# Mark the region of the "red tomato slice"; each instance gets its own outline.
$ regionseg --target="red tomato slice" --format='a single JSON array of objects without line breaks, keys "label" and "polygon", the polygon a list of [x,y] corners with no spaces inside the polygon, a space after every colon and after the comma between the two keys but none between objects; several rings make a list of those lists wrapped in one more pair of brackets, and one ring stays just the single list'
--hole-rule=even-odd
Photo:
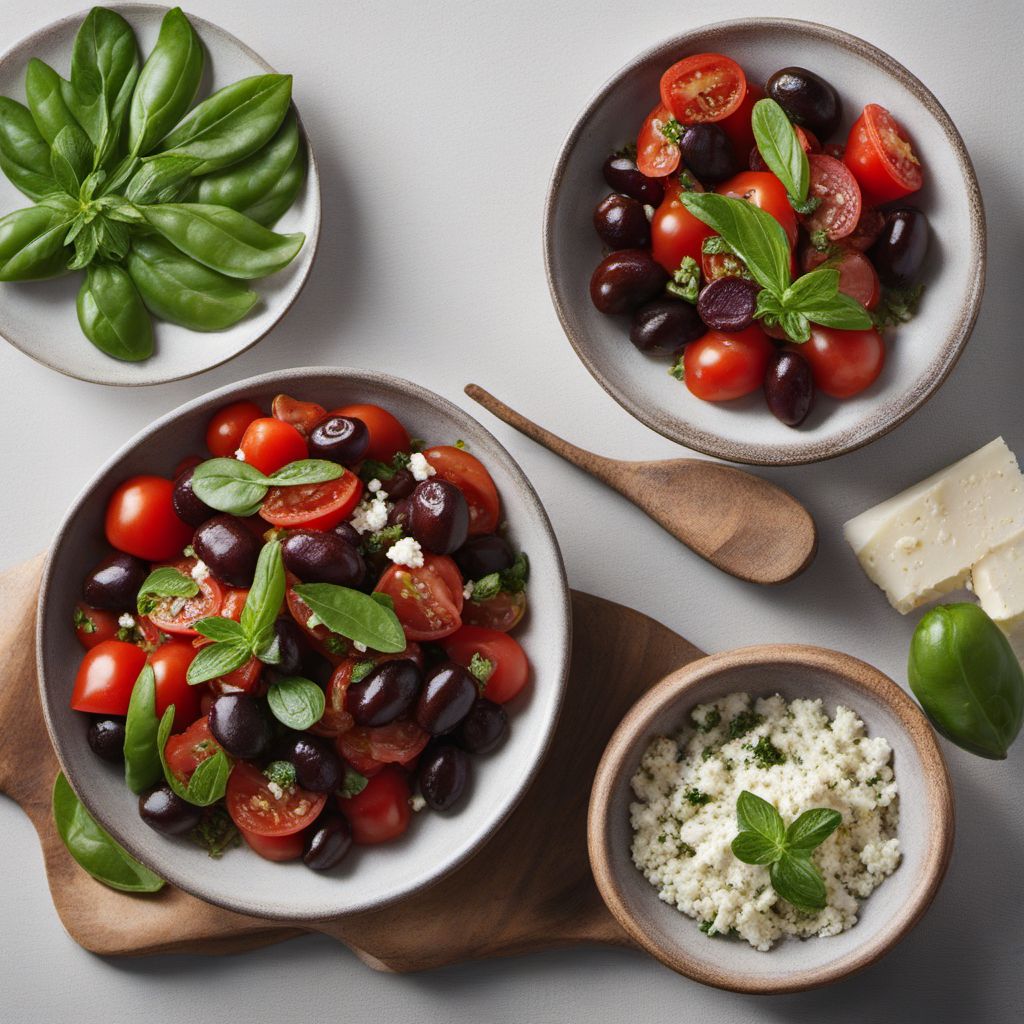
[{"label": "red tomato slice", "polygon": [[[166,633],[195,637],[194,623],[205,617],[217,615],[223,603],[224,590],[212,575],[198,581],[199,593],[190,598],[163,597],[158,599],[155,609],[146,616],[154,626]],[[187,558],[170,564],[184,575],[189,576],[197,563],[195,558]]]},{"label": "red tomato slice", "polygon": [[461,575],[453,589],[455,578],[444,562],[452,561],[444,556],[428,556],[421,568],[393,565],[386,570],[374,590],[391,596],[394,603],[395,611],[408,639],[418,641],[438,640],[455,632],[461,624],[460,614],[463,601]]},{"label": "red tomato slice", "polygon": [[345,658],[336,667],[326,688],[325,710],[320,719],[307,730],[323,737],[336,737],[354,727],[354,720],[345,707],[346,692],[351,681],[352,670],[358,662],[358,658]]},{"label": "red tomato slice", "polygon": [[277,527],[293,528],[301,526],[306,529],[319,530],[329,530],[348,516],[357,505],[363,492],[363,483],[355,474],[346,469],[342,476],[325,483],[271,488],[263,502],[259,512],[261,518]]},{"label": "red tomato slice", "polygon": [[493,597],[480,602],[469,601],[465,603],[462,613],[462,619],[465,624],[489,628],[502,632],[510,632],[519,622],[525,613],[526,607],[526,591],[512,592],[502,591]]},{"label": "red tomato slice", "polygon": [[169,737],[165,746],[164,755],[169,769],[181,781],[186,784],[199,764],[216,753],[221,748],[210,731],[207,717],[203,716],[195,721],[183,732]]},{"label": "red tomato slice", "polygon": [[146,654],[134,644],[116,640],[105,640],[87,652],[78,669],[71,698],[71,706],[74,710],[99,714],[125,715],[135,682],[146,661]]},{"label": "red tomato slice", "polygon": [[289,835],[300,831],[315,820],[324,806],[326,795],[307,791],[297,786],[288,787],[279,798],[270,790],[267,778],[251,764],[242,761],[235,763],[228,781],[226,796],[226,805],[231,818],[239,829],[260,835],[273,837]]},{"label": "red tomato slice", "polygon": [[721,120],[719,125],[729,137],[733,145],[735,153],[739,156],[752,150],[756,146],[752,126],[752,112],[754,104],[765,96],[764,91],[758,86],[748,81],[747,88],[743,100],[734,112]]},{"label": "red tomato slice", "polygon": [[731,253],[702,253],[701,260],[701,269],[706,284],[723,277],[743,277],[747,269],[743,260]]},{"label": "red tomato slice", "polygon": [[652,245],[652,256],[670,275],[676,271],[684,258],[690,257],[700,262],[703,256],[702,246],[705,239],[714,235],[714,231],[688,211],[680,200],[682,188],[677,182],[667,188],[662,202],[656,211],[651,223]]},{"label": "red tomato slice", "polygon": [[883,340],[877,330],[842,330],[811,324],[811,339],[799,347],[800,352],[810,363],[816,388],[834,398],[848,398],[866,389],[878,378],[884,365],[885,351]]},{"label": "red tomato slice", "polygon": [[866,197],[876,204],[901,198],[921,188],[923,181],[922,168],[905,131],[886,109],[876,104],[868,104],[851,129],[843,159],[859,183]]},{"label": "red tomato slice", "polygon": [[160,646],[147,658],[154,672],[156,693],[156,712],[158,717],[162,716],[168,706],[174,705],[175,711],[173,729],[182,730],[199,715],[201,688],[187,684],[186,675],[189,666],[198,652],[188,640],[173,640]]},{"label": "red tomato slice", "polygon": [[860,219],[862,202],[860,189],[854,176],[844,164],[828,155],[814,153],[808,157],[810,169],[809,199],[821,199],[820,203],[812,213],[800,217],[808,232],[824,231],[831,242],[849,236],[856,228]]},{"label": "red tomato slice", "polygon": [[329,414],[360,419],[366,426],[370,435],[370,441],[366,458],[382,462],[390,462],[396,453],[408,451],[410,447],[410,437],[400,421],[384,408],[370,404],[350,404],[334,410]]},{"label": "red tomato slice", "polygon": [[684,381],[691,393],[705,401],[729,401],[761,389],[773,347],[760,326],[754,325],[741,332],[728,333],[712,330],[686,347],[684,354]]},{"label": "red tomato slice", "polygon": [[251,422],[246,429],[239,446],[246,462],[264,474],[270,474],[290,463],[307,458],[308,452],[305,438],[293,425],[271,417],[262,417]]},{"label": "red tomato slice", "polygon": [[438,477],[455,485],[461,490],[469,506],[470,520],[469,535],[493,533],[497,527],[500,514],[500,503],[497,490],[489,472],[480,460],[465,450],[452,446],[437,446],[422,452],[425,458],[435,470]]},{"label": "red tomato slice", "polygon": [[[880,282],[872,264],[868,258],[860,252],[851,250],[843,253],[835,264],[829,263],[839,271],[839,291],[853,298],[870,311],[877,306],[880,296]],[[828,255],[809,248],[803,259],[804,272],[809,272],[828,260]]]},{"label": "red tomato slice", "polygon": [[257,658],[253,657],[238,668],[209,682],[209,686],[212,692],[219,694],[238,692],[254,693],[259,696],[265,694],[266,687],[261,686],[263,665]]},{"label": "red tomato slice", "polygon": [[494,668],[486,683],[483,693],[488,699],[500,703],[508,702],[520,693],[527,683],[529,676],[529,664],[525,653],[519,643],[506,633],[491,629],[467,625],[441,643],[449,659],[467,668],[474,654],[478,654],[493,664]]},{"label": "red tomato slice", "polygon": [[363,791],[352,797],[339,799],[338,805],[351,825],[354,843],[361,845],[374,845],[394,840],[404,833],[408,827],[412,813],[409,801],[411,793],[407,774],[396,768],[387,768],[369,780]]},{"label": "red tomato slice", "polygon": [[885,225],[885,215],[875,207],[862,206],[860,218],[853,232],[843,240],[845,246],[864,252],[868,250],[875,244]]},{"label": "red tomato slice", "polygon": [[305,438],[320,421],[326,417],[326,408],[316,403],[306,402],[294,399],[283,393],[275,397],[272,404],[272,417],[291,425]]},{"label": "red tomato slice", "polygon": [[405,765],[414,760],[423,750],[430,739],[429,734],[415,723],[408,720],[399,720],[376,728],[355,726],[339,735],[335,742],[338,752],[350,765],[362,774],[376,773],[385,764],[398,764]]},{"label": "red tomato slice", "polygon": [[706,53],[687,57],[673,65],[663,74],[660,84],[661,101],[679,122],[685,125],[720,121],[736,111],[742,103],[747,89],[746,77],[742,69],[731,59],[720,54]]},{"label": "red tomato slice", "polygon": [[281,836],[273,836],[263,835],[239,827],[239,831],[246,844],[256,853],[263,858],[275,862],[285,862],[300,859],[304,852],[305,838],[301,831]]},{"label": "red tomato slice", "polygon": [[76,603],[73,618],[76,636],[85,649],[90,650],[105,641],[115,639],[119,628],[117,613],[93,608],[81,601]]},{"label": "red tomato slice", "polygon": [[651,177],[662,177],[672,174],[679,168],[681,153],[679,146],[664,136],[662,128],[672,115],[664,105],[658,104],[646,118],[641,128],[637,141],[637,167],[642,174]]}]

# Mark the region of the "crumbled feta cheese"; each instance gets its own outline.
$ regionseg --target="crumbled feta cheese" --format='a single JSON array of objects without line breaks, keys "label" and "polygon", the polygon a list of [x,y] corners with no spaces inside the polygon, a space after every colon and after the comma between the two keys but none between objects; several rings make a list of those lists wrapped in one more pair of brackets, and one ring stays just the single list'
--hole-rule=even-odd
[{"label": "crumbled feta cheese", "polygon": [[123,612],[118,619],[118,625],[125,629],[131,629],[136,625],[134,617],[130,614]]},{"label": "crumbled feta cheese", "polygon": [[403,537],[396,541],[386,552],[386,557],[397,565],[403,565],[412,568],[418,568],[424,566],[424,558],[420,544],[413,537]]},{"label": "crumbled feta cheese", "polygon": [[387,525],[389,509],[386,500],[386,492],[379,491],[371,498],[365,499],[356,507],[351,518],[350,523],[359,534],[379,532]]},{"label": "crumbled feta cheese", "polygon": [[274,797],[279,800],[283,797],[284,792],[281,786],[276,782],[271,780],[267,782],[267,787]]},{"label": "crumbled feta cheese", "polygon": [[239,461],[243,462],[247,461],[246,460],[245,454],[241,448],[238,448],[234,454],[234,458]]},{"label": "crumbled feta cheese", "polygon": [[470,600],[475,588],[475,581],[470,580],[465,583],[463,590],[463,596],[465,600]]},{"label": "crumbled feta cheese", "polygon": [[411,809],[415,812],[421,812],[426,806],[426,802],[423,796],[419,794],[415,794],[414,796],[410,797],[409,802]]},{"label": "crumbled feta cheese", "polygon": [[367,650],[367,646],[361,642],[352,640],[355,650],[361,653],[365,653]]},{"label": "crumbled feta cheese", "polygon": [[196,563],[191,569],[190,574],[197,583],[202,581],[209,577],[212,572],[202,559],[197,559]]},{"label": "crumbled feta cheese", "polygon": [[426,459],[422,453],[417,452],[412,454],[410,460],[409,469],[416,481],[424,481],[436,474],[436,470]]},{"label": "crumbled feta cheese", "polygon": [[382,484],[380,480],[376,478],[372,478],[367,485],[367,489],[372,493],[375,493],[381,491]]}]

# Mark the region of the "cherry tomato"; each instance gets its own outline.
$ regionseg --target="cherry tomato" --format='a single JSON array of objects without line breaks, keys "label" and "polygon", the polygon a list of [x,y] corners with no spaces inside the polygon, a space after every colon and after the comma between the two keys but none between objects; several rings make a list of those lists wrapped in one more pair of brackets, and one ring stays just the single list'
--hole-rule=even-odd
[{"label": "cherry tomato", "polygon": [[808,157],[810,169],[809,199],[821,199],[820,203],[814,211],[800,218],[808,232],[824,231],[830,241],[838,241],[854,232],[860,219],[862,201],[859,185],[845,164],[829,156],[815,153]]},{"label": "cherry tomato", "polygon": [[665,197],[657,209],[651,223],[652,253],[655,260],[670,274],[676,272],[684,258],[690,257],[700,262],[703,255],[702,246],[705,239],[715,234],[713,230],[688,211],[679,199],[682,188],[676,183],[666,189]]},{"label": "cherry tomato", "polygon": [[861,214],[854,231],[843,240],[844,246],[865,252],[875,244],[885,225],[885,215],[875,207],[862,206]]},{"label": "cherry tomato", "polygon": [[414,568],[393,564],[383,574],[374,590],[391,596],[394,603],[395,612],[409,640],[433,641],[454,633],[461,624],[460,614],[463,598],[460,575],[457,586],[446,563],[452,561],[444,556],[427,556],[422,567]]},{"label": "cherry tomato", "polygon": [[223,591],[223,600],[217,613],[220,617],[230,619],[234,621],[240,621],[242,611],[249,594],[248,588],[225,587]]},{"label": "cherry tomato", "polygon": [[741,332],[729,333],[711,330],[696,341],[686,347],[684,354],[684,382],[693,395],[706,401],[727,401],[741,397],[761,388],[773,347],[762,329],[756,324]]},{"label": "cherry tomato", "polygon": [[[853,298],[870,311],[877,306],[880,296],[880,284],[878,276],[868,258],[859,251],[850,250],[842,253],[834,264],[830,262],[839,272],[839,291]],[[811,249],[804,255],[803,264],[805,272],[815,269],[828,259],[827,254]]]},{"label": "cherry tomato", "polygon": [[186,672],[198,650],[187,640],[173,640],[162,645],[149,655],[149,663],[154,671],[156,692],[156,716],[162,716],[168,706],[175,705],[173,730],[180,730],[199,716],[201,687],[189,685],[186,680]]},{"label": "cherry tomato", "polygon": [[[156,607],[147,616],[151,623],[160,630],[167,633],[185,636],[195,636],[194,624],[201,619],[219,614],[224,598],[224,589],[211,574],[197,581],[199,592],[191,598],[163,597],[157,599]],[[186,558],[170,564],[182,574],[190,577],[198,561],[193,558]]]},{"label": "cherry tomato", "polygon": [[115,639],[119,629],[118,614],[107,610],[95,609],[80,601],[76,603],[73,618],[76,636],[83,647],[89,650],[108,640]]},{"label": "cherry tomato", "polygon": [[246,462],[264,474],[270,474],[290,463],[308,457],[308,451],[305,439],[299,431],[292,425],[271,417],[262,417],[252,421],[246,429],[239,446]]},{"label": "cherry tomato", "polygon": [[437,478],[452,483],[461,490],[468,504],[470,517],[469,535],[493,533],[497,527],[500,515],[500,502],[497,490],[489,472],[479,460],[468,452],[454,446],[436,446],[423,452],[425,459],[435,469]]},{"label": "cherry tomato", "polygon": [[312,430],[326,415],[326,409],[319,404],[297,400],[285,394],[279,394],[274,399],[272,405],[272,417],[294,426],[303,437],[307,437]]},{"label": "cherry tomato", "polygon": [[368,429],[370,436],[370,442],[366,458],[382,462],[390,462],[396,453],[410,450],[410,442],[409,435],[398,419],[385,409],[371,404],[350,404],[334,410],[330,414],[360,419]]},{"label": "cherry tomato", "polygon": [[701,262],[702,273],[706,284],[726,276],[741,277],[747,272],[746,264],[736,255],[729,253],[702,253]]},{"label": "cherry tomato", "polygon": [[278,836],[264,835],[239,827],[239,832],[246,843],[254,852],[265,859],[276,862],[285,862],[300,859],[304,853],[305,838],[301,832]]},{"label": "cherry tomato", "polygon": [[78,669],[71,698],[71,706],[74,710],[100,714],[126,715],[133,687],[146,661],[146,653],[133,644],[114,639],[101,642],[86,653]]},{"label": "cherry tomato", "polygon": [[186,784],[200,763],[217,753],[220,747],[210,730],[207,718],[203,716],[195,721],[184,731],[169,737],[164,749],[164,756],[168,767],[179,780]]},{"label": "cherry tomato", "polygon": [[155,476],[141,475],[126,480],[115,490],[108,503],[105,518],[105,531],[108,542],[119,550],[149,561],[163,561],[178,556],[191,539],[193,530],[176,515],[172,504],[173,484],[170,480]]},{"label": "cherry tomato", "polygon": [[502,632],[510,632],[519,622],[525,613],[526,607],[526,596],[525,591],[514,592],[502,591],[494,596],[483,601],[477,602],[471,600],[465,603],[462,612],[462,619],[465,624],[490,628]]},{"label": "cherry tomato", "polygon": [[265,688],[260,686],[262,675],[263,663],[253,656],[240,667],[209,682],[209,687],[212,692],[219,694],[238,692],[254,693],[261,695]]},{"label": "cherry tomato", "polygon": [[791,246],[795,246],[798,236],[798,227],[796,215],[791,205],[785,188],[777,177],[770,172],[746,171],[740,173],[717,187],[716,191],[722,194],[747,200],[774,217],[784,229]]},{"label": "cherry tomato", "polygon": [[409,802],[410,788],[407,774],[400,769],[391,767],[385,769],[369,780],[363,790],[355,796],[338,799],[339,806],[352,827],[353,841],[360,845],[373,845],[391,841],[402,835],[408,827],[412,812]]},{"label": "cherry tomato", "polygon": [[326,688],[325,709],[320,719],[310,727],[309,731],[318,735],[328,737],[336,737],[354,727],[354,719],[346,709],[345,702],[348,687],[351,682],[352,670],[358,662],[358,658],[345,658],[335,668]]},{"label": "cherry tomato", "polygon": [[428,733],[411,720],[400,719],[386,725],[377,727],[365,727],[355,726],[339,735],[335,742],[338,752],[351,766],[364,775],[376,774],[384,765],[391,764],[407,765],[414,761],[424,749],[430,738]]},{"label": "cherry tomato", "polygon": [[270,488],[259,512],[261,518],[277,527],[295,528],[300,526],[305,529],[320,530],[330,529],[348,516],[357,505],[363,493],[363,484],[358,476],[346,469],[340,477],[323,483]]},{"label": "cherry tomato", "polygon": [[851,129],[843,158],[846,165],[857,179],[866,198],[873,203],[880,203],[901,198],[920,189],[923,181],[922,167],[904,130],[886,109],[876,104],[868,104]]},{"label": "cherry tomato", "polygon": [[878,377],[884,365],[885,357],[884,343],[878,331],[873,329],[847,331],[811,324],[811,339],[799,347],[799,351],[810,363],[816,388],[835,398],[851,397],[869,387]]},{"label": "cherry tomato", "polygon": [[679,122],[685,125],[720,121],[734,113],[742,104],[747,88],[746,76],[741,68],[729,58],[719,54],[697,54],[683,59],[672,65],[662,76],[660,83],[661,101]]},{"label": "cherry tomato", "polygon": [[466,625],[455,634],[441,642],[449,659],[468,668],[474,654],[478,654],[494,666],[483,691],[487,698],[498,703],[508,702],[520,693],[527,683],[529,675],[529,664],[525,653],[517,641],[504,632],[477,626]]},{"label": "cherry tomato", "polygon": [[667,108],[660,103],[646,118],[641,128],[637,141],[637,168],[643,174],[649,177],[662,177],[672,174],[678,169],[681,158],[680,147],[662,134],[662,129],[671,116]]},{"label": "cherry tomato", "polygon": [[233,457],[240,445],[243,436],[250,423],[262,416],[262,412],[258,405],[250,401],[240,401],[224,407],[214,414],[207,428],[206,443],[211,454],[216,457]]},{"label": "cherry tomato", "polygon": [[736,154],[741,156],[751,150],[756,145],[752,127],[752,112],[754,104],[765,96],[763,89],[748,80],[746,92],[741,103],[733,113],[728,115],[719,122],[719,126],[724,130],[731,140]]},{"label": "cherry tomato", "polygon": [[241,761],[235,764],[229,777],[226,794],[226,807],[238,829],[264,836],[285,836],[298,832],[314,821],[324,806],[327,795],[309,792],[295,785],[286,789],[278,799],[270,789],[267,778],[254,765]]}]

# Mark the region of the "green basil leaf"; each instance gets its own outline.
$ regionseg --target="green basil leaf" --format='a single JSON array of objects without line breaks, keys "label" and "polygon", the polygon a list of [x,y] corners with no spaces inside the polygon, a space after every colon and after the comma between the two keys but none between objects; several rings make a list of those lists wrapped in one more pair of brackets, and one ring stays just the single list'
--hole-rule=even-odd
[{"label": "green basil leaf", "polygon": [[771,864],[783,854],[783,848],[756,832],[745,830],[738,833],[732,841],[731,848],[734,855],[741,861],[748,864],[761,865]]},{"label": "green basil leaf", "polygon": [[325,692],[315,683],[302,677],[293,677],[279,680],[271,685],[267,694],[268,706],[276,718],[287,727],[300,731],[308,729],[322,717],[325,707]]},{"label": "green basil leaf", "polygon": [[786,845],[792,852],[803,851],[809,852],[818,846],[834,832],[842,822],[842,815],[833,809],[825,808],[815,808],[804,812],[789,825],[786,832]]},{"label": "green basil leaf", "polygon": [[217,642],[201,648],[187,669],[186,678],[189,685],[197,685],[222,676],[242,666],[252,655],[251,647],[243,637],[234,640]]},{"label": "green basil leaf", "polygon": [[873,326],[871,315],[861,304],[851,297],[839,292],[830,301],[802,310],[803,314],[812,322],[839,329],[850,330],[865,330]]},{"label": "green basil leaf", "polygon": [[391,611],[394,611],[394,599],[389,595],[381,592],[375,591],[370,594],[371,599],[375,601],[383,607]]},{"label": "green basil leaf", "polygon": [[787,312],[782,313],[779,319],[780,325],[792,341],[799,343],[806,343],[810,337],[810,326],[806,315],[801,312]]},{"label": "green basil leaf", "polygon": [[0,168],[14,186],[31,199],[38,200],[47,194],[58,190],[59,186],[53,177],[50,161],[50,148],[37,127],[28,109],[19,103],[6,97],[0,97]]},{"label": "green basil leaf", "polygon": [[251,650],[256,650],[265,644],[264,634],[271,630],[280,611],[285,596],[286,582],[280,542],[275,540],[263,545],[258,558],[253,581],[240,617],[240,624]]},{"label": "green basil leaf", "polygon": [[783,309],[794,311],[802,311],[826,304],[838,293],[839,279],[839,271],[835,269],[816,269],[800,277],[789,286],[781,296]]},{"label": "green basil leaf", "polygon": [[51,146],[61,130],[68,126],[80,127],[66,102],[64,92],[68,85],[52,67],[37,58],[32,58],[27,66],[25,84],[26,100],[33,119],[43,139]]},{"label": "green basil leaf", "polygon": [[57,773],[52,796],[52,810],[57,830],[66,848],[77,863],[93,877],[105,885],[120,891],[138,893],[158,892],[165,885],[164,881],[128,854],[92,817],[80,802],[62,773]]},{"label": "green basil leaf", "polygon": [[338,795],[344,798],[349,798],[357,795],[363,791],[368,783],[367,778],[350,767],[346,765],[345,772],[342,782],[338,790]]},{"label": "green basil leaf", "polygon": [[254,514],[259,508],[268,488],[267,478],[253,467],[236,459],[216,458],[200,463],[195,469],[192,479],[192,488],[197,497],[213,509],[243,517]]},{"label": "green basil leaf", "polygon": [[494,572],[474,582],[472,593],[472,600],[478,603],[494,597],[501,591],[501,574],[498,572]]},{"label": "green basil leaf", "polygon": [[809,185],[809,162],[791,123],[782,108],[774,99],[766,98],[755,102],[752,111],[752,127],[757,147],[764,162],[783,184],[791,198],[798,203],[806,201]]},{"label": "green basil leaf", "polygon": [[824,881],[808,856],[789,853],[785,853],[769,867],[771,884],[777,893],[800,910],[811,912],[823,909],[827,902],[827,891]]},{"label": "green basil leaf", "polygon": [[12,212],[0,219],[0,281],[16,281],[50,278],[67,270],[68,253],[63,244],[69,222],[67,215],[45,206],[36,206]]},{"label": "green basil leaf", "polygon": [[126,784],[134,793],[140,793],[156,783],[162,777],[162,769],[156,743],[159,724],[156,712],[156,691],[155,674],[151,665],[146,664],[135,682],[130,699],[125,725],[124,755]]},{"label": "green basil leaf", "polygon": [[217,752],[200,762],[186,785],[172,772],[166,760],[165,749],[173,727],[175,707],[171,704],[165,711],[160,721],[157,736],[157,748],[165,780],[172,790],[184,800],[198,806],[209,806],[223,797],[231,770],[231,763],[223,749],[218,746]]},{"label": "green basil leaf", "polygon": [[[89,266],[85,281],[78,294],[77,309],[79,322],[85,336],[98,348],[109,356],[128,361],[146,360],[153,353],[154,343],[151,319],[130,277],[124,268],[116,264],[95,264]],[[92,240],[94,252],[100,241],[93,225],[87,225],[94,230],[80,235]]]},{"label": "green basil leaf", "polygon": [[144,204],[165,201],[169,198],[176,198],[181,186],[191,178],[199,163],[195,157],[169,155],[157,157],[142,164],[127,183],[124,196],[132,203]]},{"label": "green basil leaf", "polygon": [[781,295],[790,284],[790,254],[788,240],[781,226],[771,215],[744,200],[711,193],[684,192],[678,197],[688,211],[723,237],[727,243],[744,262],[755,280],[764,287]]},{"label": "green basil leaf", "polygon": [[78,125],[69,125],[62,129],[54,141],[51,150],[51,168],[54,179],[69,196],[78,199],[83,183],[92,170],[92,148],[88,138]]},{"label": "green basil leaf", "polygon": [[382,653],[396,653],[405,649],[407,643],[403,629],[395,613],[364,593],[348,588],[331,584],[315,583],[296,585],[295,592],[329,630]]},{"label": "green basil leaf", "polygon": [[129,115],[129,148],[132,154],[145,155],[172,129],[187,112],[197,94],[203,74],[204,54],[201,41],[181,9],[177,7],[167,12],[162,21],[157,42],[142,68],[132,98]]},{"label": "green basil leaf", "polygon": [[756,833],[777,846],[781,846],[785,839],[785,829],[781,816],[772,804],[749,791],[743,790],[737,800],[737,819],[741,829]]},{"label": "green basil leaf", "polygon": [[152,600],[151,597],[176,597],[189,598],[199,593],[199,585],[193,578],[170,566],[162,566],[152,571],[141,586],[137,596],[137,609],[140,615],[147,615],[154,610],[158,602]]},{"label": "green basil leaf", "polygon": [[266,227],[272,227],[294,203],[304,183],[308,161],[305,144],[300,141],[296,156],[292,163],[271,189],[257,202],[242,212],[256,222]]},{"label": "green basil leaf", "polygon": [[202,619],[193,624],[193,628],[201,635],[217,642],[225,642],[244,641],[244,635],[241,625],[233,620],[215,616]]},{"label": "green basil leaf", "polygon": [[337,463],[326,460],[312,459],[303,459],[290,463],[270,474],[267,479],[277,486],[285,486],[315,484],[330,481],[341,477],[345,472],[344,467]]}]

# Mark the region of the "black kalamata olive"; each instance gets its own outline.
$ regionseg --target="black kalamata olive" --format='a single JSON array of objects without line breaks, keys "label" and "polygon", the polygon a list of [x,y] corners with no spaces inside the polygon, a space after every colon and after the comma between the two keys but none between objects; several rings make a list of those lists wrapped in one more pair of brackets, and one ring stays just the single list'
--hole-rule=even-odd
[{"label": "black kalamata olive", "polygon": [[465,497],[460,489],[448,481],[433,479],[419,483],[409,498],[408,530],[426,551],[444,555],[451,554],[466,542],[469,526],[469,510]]},{"label": "black kalamata olive", "polygon": [[411,498],[404,498],[397,501],[389,512],[388,517],[388,526],[400,525],[404,528],[408,526],[411,504]]},{"label": "black kalamata olive", "polygon": [[701,183],[706,184],[721,182],[735,175],[740,169],[740,164],[731,141],[720,125],[708,123],[689,126],[684,131],[679,142],[683,163]]},{"label": "black kalamata olive", "polygon": [[657,349],[675,351],[696,340],[707,331],[693,304],[675,298],[665,297],[655,299],[641,306],[635,311],[629,337],[634,346],[645,352]]},{"label": "black kalamata olive", "polygon": [[595,306],[600,312],[610,315],[629,312],[660,294],[670,278],[662,266],[655,261],[648,251],[640,249],[627,249],[610,253],[596,268],[590,281],[590,295]]},{"label": "black kalamata olive", "polygon": [[415,720],[419,726],[434,735],[440,735],[450,732],[466,717],[478,696],[478,688],[475,679],[465,668],[451,662],[444,662],[432,670],[427,676],[417,701],[414,716]]},{"label": "black kalamata olive", "polygon": [[486,753],[496,748],[508,732],[508,716],[503,706],[482,697],[477,699],[458,729],[457,736],[458,741],[469,753]]},{"label": "black kalamata olive", "polygon": [[113,717],[101,717],[93,720],[89,727],[87,735],[89,745],[93,752],[102,759],[112,763],[123,763],[124,759],[125,723],[124,719]]},{"label": "black kalamata olive", "polygon": [[634,160],[624,156],[612,155],[603,164],[603,173],[605,180],[611,188],[644,204],[656,207],[661,203],[664,197],[664,185],[661,179],[646,176],[639,171]]},{"label": "black kalamata olive", "polygon": [[299,786],[311,792],[323,793],[332,792],[340,785],[343,774],[343,767],[339,756],[328,743],[306,734],[296,734],[289,746],[287,758],[296,768],[296,780]]},{"label": "black kalamata olive", "polygon": [[194,527],[198,527],[218,513],[204,503],[195,493],[192,487],[192,478],[196,467],[189,467],[179,474],[174,483],[174,488],[172,494],[172,505],[177,516],[186,523]]},{"label": "black kalamata olive", "polygon": [[344,521],[337,524],[331,531],[354,548],[358,549],[362,541],[361,536],[349,522]]},{"label": "black kalamata olive", "polygon": [[461,749],[451,744],[439,744],[427,749],[421,757],[418,767],[418,779],[420,791],[427,805],[435,811],[446,811],[453,807],[463,795],[469,780],[470,768],[468,755]]},{"label": "black kalamata olive", "polygon": [[301,660],[301,675],[315,682],[322,688],[326,689],[335,668],[326,657],[311,648],[306,648],[302,651]]},{"label": "black kalamata olive", "polygon": [[86,577],[83,584],[83,596],[87,604],[94,608],[116,611],[135,610],[138,592],[149,573],[149,566],[140,559],[128,554],[118,552],[101,562]]},{"label": "black kalamata olive", "polygon": [[423,680],[422,674],[416,662],[404,658],[381,663],[359,682],[350,684],[346,693],[346,708],[352,715],[357,725],[370,727],[386,725],[410,710],[419,695]]},{"label": "black kalamata olive", "polygon": [[187,833],[198,825],[202,817],[203,809],[179,797],[166,783],[157,786],[142,794],[139,799],[139,813],[143,820],[155,830],[169,836],[177,836]]},{"label": "black kalamata olive", "polygon": [[496,534],[486,534],[469,538],[452,556],[464,579],[474,581],[495,572],[500,572],[511,567],[516,559],[511,547],[503,538]]},{"label": "black kalamata olive", "polygon": [[335,532],[297,530],[287,535],[282,544],[282,557],[286,568],[305,583],[325,583],[354,588],[362,581],[365,573],[365,564],[359,551]]},{"label": "black kalamata olive", "polygon": [[417,481],[410,470],[403,468],[395,471],[391,478],[382,481],[383,487],[390,500],[397,501],[409,497],[415,488]]},{"label": "black kalamata olive", "polygon": [[250,760],[258,758],[266,751],[272,736],[270,724],[258,700],[247,693],[234,692],[218,696],[211,706],[208,715],[209,730],[227,753],[235,757]]},{"label": "black kalamata olive", "polygon": [[921,272],[928,249],[929,233],[927,219],[924,213],[914,207],[901,207],[887,212],[882,230],[869,255],[882,283],[890,287],[906,287],[915,283]]},{"label": "black kalamata olive", "polygon": [[307,867],[317,871],[327,871],[337,866],[346,856],[352,845],[352,830],[347,820],[339,814],[325,813],[319,817],[307,835],[303,857],[303,861]]},{"label": "black kalamata olive", "polygon": [[697,308],[700,319],[710,328],[726,332],[735,332],[744,330],[753,324],[760,287],[754,282],[743,278],[727,276],[719,278],[706,285],[699,294]]},{"label": "black kalamata olive", "polygon": [[824,144],[835,131],[842,118],[842,105],[840,97],[834,87],[814,72],[798,67],[787,67],[773,74],[766,84],[767,95],[778,103],[794,123],[810,127]]},{"label": "black kalamata olive", "polygon": [[216,578],[234,587],[247,587],[252,584],[257,562],[262,545],[258,537],[232,515],[219,515],[197,527],[193,542],[193,547],[198,558],[204,561]]},{"label": "black kalamata olive", "polygon": [[635,249],[648,247],[651,239],[650,225],[642,204],[636,200],[613,192],[603,199],[596,207],[593,216],[595,230],[605,245],[612,249]]},{"label": "black kalamata olive", "polygon": [[347,465],[353,465],[359,462],[365,457],[370,441],[369,431],[364,422],[357,418],[337,415],[328,417],[317,424],[310,433],[307,439],[310,457],[328,460]]},{"label": "black kalamata olive", "polygon": [[764,382],[765,399],[770,410],[783,424],[794,427],[802,423],[809,413],[813,401],[814,389],[812,370],[806,359],[798,353],[790,351],[779,351],[770,359]]},{"label": "black kalamata olive", "polygon": [[276,642],[277,658],[272,667],[279,677],[292,677],[302,674],[302,649],[301,634],[298,626],[290,618],[278,618],[274,624],[274,630]]}]

